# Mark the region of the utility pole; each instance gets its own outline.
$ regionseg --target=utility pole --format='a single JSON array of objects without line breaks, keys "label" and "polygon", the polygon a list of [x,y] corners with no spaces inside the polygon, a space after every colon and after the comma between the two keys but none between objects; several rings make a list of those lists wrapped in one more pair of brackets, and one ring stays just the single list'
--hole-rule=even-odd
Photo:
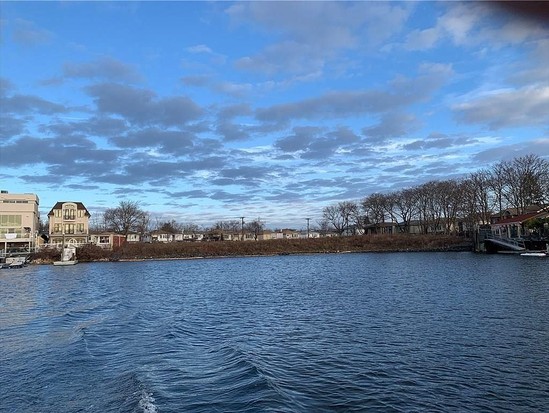
[{"label": "utility pole", "polygon": [[310,229],[310,218],[306,218],[307,222],[307,239],[309,239]]},{"label": "utility pole", "polygon": [[244,239],[244,228],[243,230],[244,224],[244,218],[246,217],[240,217],[241,221],[241,241],[245,240]]}]

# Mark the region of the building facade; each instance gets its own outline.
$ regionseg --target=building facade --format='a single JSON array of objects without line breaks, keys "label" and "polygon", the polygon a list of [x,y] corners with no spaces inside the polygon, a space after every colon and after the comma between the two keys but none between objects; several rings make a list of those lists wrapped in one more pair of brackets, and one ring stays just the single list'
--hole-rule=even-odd
[{"label": "building facade", "polygon": [[48,214],[49,234],[49,245],[60,246],[64,243],[65,245],[80,246],[89,242],[89,224],[90,214],[84,205],[80,202],[57,202]]},{"label": "building facade", "polygon": [[98,246],[103,249],[113,250],[112,249],[120,247],[125,244],[127,238],[123,235],[110,232],[102,232],[98,233],[90,234],[89,238],[91,244]]},{"label": "building facade", "polygon": [[0,254],[5,255],[11,252],[33,251],[37,242],[40,218],[39,211],[39,199],[37,195],[33,194],[11,194],[6,191],[0,191]]}]

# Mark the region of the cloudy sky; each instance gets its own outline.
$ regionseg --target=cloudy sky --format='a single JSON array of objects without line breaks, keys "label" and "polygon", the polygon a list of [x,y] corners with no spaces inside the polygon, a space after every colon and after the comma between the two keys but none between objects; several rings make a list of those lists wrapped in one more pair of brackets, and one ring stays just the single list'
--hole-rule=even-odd
[{"label": "cloudy sky", "polygon": [[465,2],[136,2],[1,2],[0,79],[0,187],[8,191],[38,193],[44,215],[58,201],[82,201],[94,216],[124,200],[133,200],[159,219],[210,225],[220,220],[261,218],[271,228],[304,228],[308,216],[316,223],[324,206],[343,200],[358,200],[372,193],[392,191],[431,180],[457,178],[498,161],[532,153],[549,159],[549,32],[547,20],[504,13],[492,3]]}]

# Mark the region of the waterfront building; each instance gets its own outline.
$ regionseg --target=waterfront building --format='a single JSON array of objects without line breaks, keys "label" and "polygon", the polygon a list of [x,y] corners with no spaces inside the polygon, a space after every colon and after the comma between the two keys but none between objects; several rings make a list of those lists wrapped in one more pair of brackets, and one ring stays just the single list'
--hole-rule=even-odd
[{"label": "waterfront building", "polygon": [[0,254],[5,255],[10,252],[32,251],[36,246],[38,234],[40,218],[39,211],[39,199],[37,195],[28,193],[22,194],[11,194],[3,189],[0,193]]},{"label": "waterfront building", "polygon": [[48,214],[49,234],[49,244],[55,246],[61,247],[62,244],[75,246],[77,247],[89,242],[89,220],[91,215],[86,208],[81,202],[57,202]]},{"label": "waterfront building", "polygon": [[549,235],[549,206],[547,207],[538,209],[537,211],[519,215],[511,216],[507,218],[501,219],[491,225],[491,229],[493,234],[499,237],[512,238],[526,238],[534,236],[540,238]]},{"label": "waterfront building", "polygon": [[99,232],[97,233],[90,234],[90,244],[95,245],[103,249],[111,250],[114,248],[120,247],[126,243],[126,236],[112,232]]}]

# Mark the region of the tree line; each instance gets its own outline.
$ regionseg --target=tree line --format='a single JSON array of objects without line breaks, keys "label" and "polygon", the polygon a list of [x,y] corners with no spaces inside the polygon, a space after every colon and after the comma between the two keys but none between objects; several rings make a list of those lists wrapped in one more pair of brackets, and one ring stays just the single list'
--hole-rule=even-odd
[{"label": "tree line", "polygon": [[[162,232],[174,234],[181,233],[195,233],[201,231],[201,227],[194,223],[180,223],[174,220],[165,221],[158,219],[153,223],[150,213],[142,209],[136,201],[121,201],[117,207],[106,209],[102,215],[100,222],[92,225],[91,231],[111,231],[126,236],[130,233],[137,233],[142,235],[154,230]],[[218,221],[205,231],[236,234],[245,232],[254,234],[256,238],[265,227],[265,223],[258,218],[246,223],[243,218],[240,220],[234,220]]]},{"label": "tree line", "polygon": [[[424,234],[435,231],[449,235],[455,234],[458,230],[458,221],[463,223],[465,227],[471,229],[476,224],[489,224],[491,216],[494,212],[512,208],[520,215],[529,205],[549,205],[549,162],[541,157],[531,154],[508,161],[501,161],[489,168],[479,170],[461,179],[435,180],[413,187],[387,193],[373,193],[358,201],[343,201],[324,207],[322,211],[322,217],[315,230],[324,231],[333,231],[340,235],[347,233],[381,232],[383,224],[389,222],[397,226],[400,232],[409,233],[412,223]],[[121,201],[117,207],[105,210],[99,223],[92,226],[92,230],[101,231],[112,231],[120,234],[127,235],[132,232],[143,234],[155,230],[171,233],[197,233],[201,228],[193,223],[179,223],[174,220],[164,221],[158,219],[153,224],[150,213],[142,209],[136,201]],[[266,226],[259,218],[247,223],[242,219],[219,221],[205,230],[222,233],[253,233],[257,237]]]},{"label": "tree line", "polygon": [[541,206],[549,204],[549,162],[536,155],[531,154],[508,161],[501,161],[489,168],[479,170],[461,179],[441,180],[430,181],[417,186],[388,193],[373,193],[358,201],[343,201],[325,207],[322,212],[321,228],[332,228],[336,233],[380,232],[384,223],[390,222],[396,224],[401,232],[410,232],[412,222],[418,227],[421,233],[437,232],[450,235],[458,233],[458,222],[463,223],[465,228],[471,229],[478,224],[489,224],[492,213],[514,208],[517,214],[522,214],[528,206],[535,205]]}]

